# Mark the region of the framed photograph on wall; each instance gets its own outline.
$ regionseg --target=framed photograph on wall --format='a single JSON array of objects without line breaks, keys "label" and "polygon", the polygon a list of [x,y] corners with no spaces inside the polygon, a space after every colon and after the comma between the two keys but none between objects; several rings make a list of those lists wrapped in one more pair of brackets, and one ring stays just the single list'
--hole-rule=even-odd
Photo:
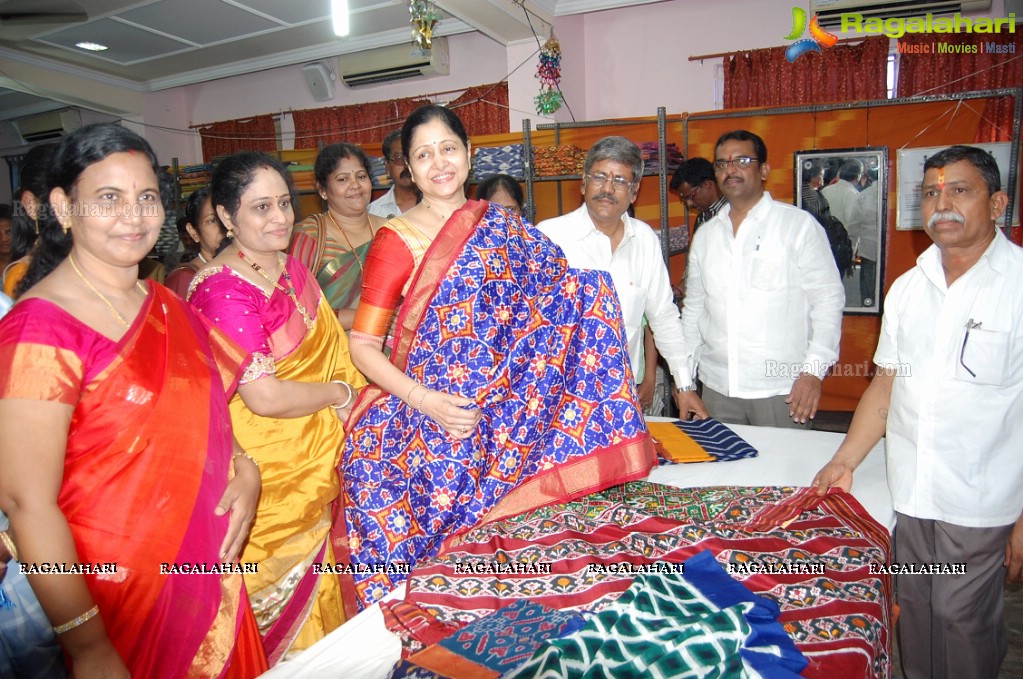
[{"label": "framed photograph on wall", "polygon": [[795,155],[795,204],[813,215],[824,228],[846,292],[845,314],[879,315],[883,296],[885,231],[887,211],[888,147],[865,147],[859,148],[797,151]]}]

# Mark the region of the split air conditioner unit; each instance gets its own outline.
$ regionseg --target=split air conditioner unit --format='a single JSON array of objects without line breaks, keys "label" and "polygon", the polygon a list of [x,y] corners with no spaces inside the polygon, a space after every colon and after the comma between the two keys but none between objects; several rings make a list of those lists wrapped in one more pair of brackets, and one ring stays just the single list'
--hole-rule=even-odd
[{"label": "split air conditioner unit", "polygon": [[408,78],[433,75],[448,75],[450,70],[447,37],[433,38],[431,50],[421,50],[418,46],[411,43],[382,47],[364,51],[344,54],[339,57],[339,69],[342,81],[350,87],[388,82]]},{"label": "split air conditioner unit", "polygon": [[810,12],[818,14],[818,23],[823,26],[833,27],[841,25],[841,15],[845,13],[860,13],[864,19],[873,18],[882,19],[900,17],[916,17],[931,14],[945,14],[977,12],[990,10],[993,0],[810,0]]},{"label": "split air conditioner unit", "polygon": [[57,139],[76,130],[82,126],[81,112],[76,109],[64,109],[20,118],[14,121],[21,136],[26,143],[37,142]]}]

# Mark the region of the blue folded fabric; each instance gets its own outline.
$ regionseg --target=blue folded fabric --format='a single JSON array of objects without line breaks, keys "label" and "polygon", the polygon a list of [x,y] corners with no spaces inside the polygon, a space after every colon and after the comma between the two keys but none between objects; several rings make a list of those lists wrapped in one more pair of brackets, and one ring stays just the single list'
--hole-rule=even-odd
[{"label": "blue folded fabric", "polygon": [[758,456],[758,451],[727,426],[712,418],[707,418],[702,420],[680,421],[673,423],[719,461],[731,461]]}]

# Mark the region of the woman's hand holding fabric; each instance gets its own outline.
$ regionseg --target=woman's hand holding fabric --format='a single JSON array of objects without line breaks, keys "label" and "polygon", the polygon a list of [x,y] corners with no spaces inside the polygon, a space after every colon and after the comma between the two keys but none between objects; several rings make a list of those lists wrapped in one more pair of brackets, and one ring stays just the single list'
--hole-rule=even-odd
[{"label": "woman's hand holding fabric", "polygon": [[462,397],[435,390],[429,390],[423,398],[419,408],[422,413],[430,417],[455,438],[464,439],[471,436],[481,417],[482,413],[472,400]]},{"label": "woman's hand holding fabric", "polygon": [[[219,551],[222,560],[234,563],[240,555],[254,519],[261,489],[261,479],[259,470],[255,462],[246,455],[237,453],[234,457],[235,465],[235,472],[214,512],[219,517],[230,511],[230,517],[228,529]],[[239,451],[240,447],[235,441],[235,450]]]}]

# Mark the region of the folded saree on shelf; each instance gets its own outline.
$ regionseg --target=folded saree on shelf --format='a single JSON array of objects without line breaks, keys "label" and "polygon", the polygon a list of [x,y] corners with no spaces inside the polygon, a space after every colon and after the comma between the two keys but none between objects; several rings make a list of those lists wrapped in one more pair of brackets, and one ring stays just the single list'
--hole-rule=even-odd
[{"label": "folded saree on shelf", "polygon": [[[558,610],[600,612],[622,596],[639,574],[660,568],[658,564],[684,562],[698,552],[708,549],[733,577],[780,608],[779,621],[809,662],[803,677],[888,677],[890,672],[892,593],[890,576],[872,571],[891,558],[888,532],[874,521],[850,494],[834,493],[810,501],[801,489],[782,487],[725,487],[686,489],[633,481],[568,502],[555,504],[480,526],[448,540],[434,559],[422,562],[409,579],[407,598],[445,622],[470,622],[521,597]],[[764,517],[780,520],[771,526]]]}]

